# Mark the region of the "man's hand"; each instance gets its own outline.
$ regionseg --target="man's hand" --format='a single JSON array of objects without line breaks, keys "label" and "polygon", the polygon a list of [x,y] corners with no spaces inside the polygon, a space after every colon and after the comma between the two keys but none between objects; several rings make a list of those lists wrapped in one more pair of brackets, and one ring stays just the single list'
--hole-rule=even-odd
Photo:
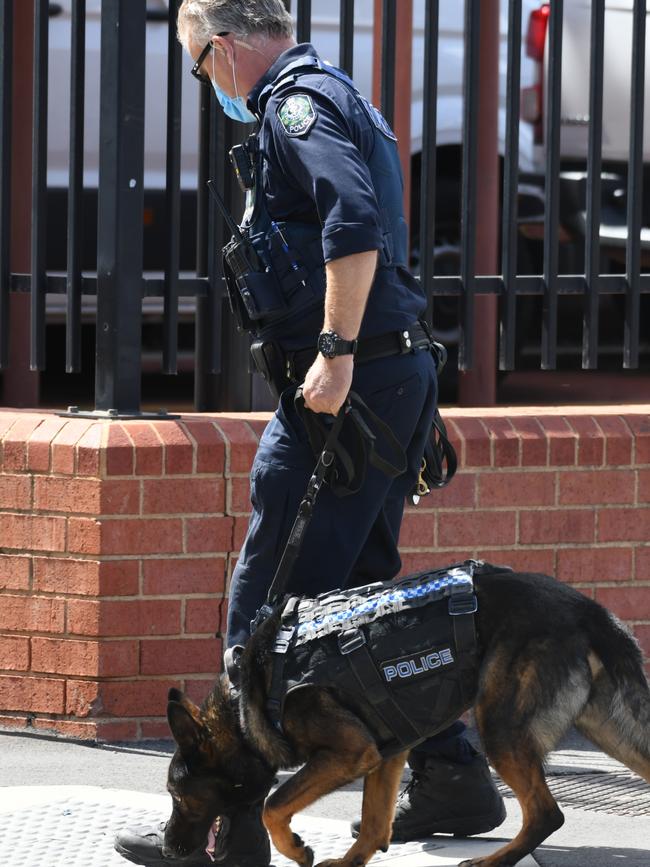
[{"label": "man's hand", "polygon": [[336,415],[343,404],[349,392],[351,386],[353,373],[353,355],[343,355],[330,359],[326,358],[319,353],[316,359],[306,374],[303,386],[303,394],[306,406],[314,412]]}]

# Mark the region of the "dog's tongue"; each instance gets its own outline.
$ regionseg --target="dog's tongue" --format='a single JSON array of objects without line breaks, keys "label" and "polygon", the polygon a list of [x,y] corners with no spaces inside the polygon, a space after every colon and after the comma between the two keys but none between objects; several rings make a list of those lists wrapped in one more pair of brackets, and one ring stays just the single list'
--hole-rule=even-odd
[{"label": "dog's tongue", "polygon": [[230,824],[229,820],[225,817],[218,816],[212,825],[209,830],[205,851],[212,862],[222,861],[225,856],[225,852],[224,847]]}]

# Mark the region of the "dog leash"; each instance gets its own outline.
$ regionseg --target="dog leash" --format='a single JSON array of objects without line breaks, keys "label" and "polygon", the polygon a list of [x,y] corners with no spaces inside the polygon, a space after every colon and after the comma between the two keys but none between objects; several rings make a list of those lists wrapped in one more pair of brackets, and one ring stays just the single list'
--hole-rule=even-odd
[{"label": "dog leash", "polygon": [[[312,518],[315,502],[324,482],[328,483],[336,495],[343,496],[357,492],[364,482],[366,464],[370,464],[391,478],[395,478],[406,470],[406,456],[398,440],[390,429],[365,403],[357,393],[351,391],[329,428],[305,405],[302,389],[298,387],[294,400],[297,411],[306,427],[311,446],[318,455],[318,460],[309,481],[265,601],[251,622],[251,634],[271,615],[285,593],[296,561],[300,552],[308,526]],[[350,451],[339,441],[345,420],[350,419],[362,457],[362,466],[360,470],[356,469],[358,465]],[[398,458],[395,463],[379,454],[376,445],[377,436],[365,421],[364,413]]]}]

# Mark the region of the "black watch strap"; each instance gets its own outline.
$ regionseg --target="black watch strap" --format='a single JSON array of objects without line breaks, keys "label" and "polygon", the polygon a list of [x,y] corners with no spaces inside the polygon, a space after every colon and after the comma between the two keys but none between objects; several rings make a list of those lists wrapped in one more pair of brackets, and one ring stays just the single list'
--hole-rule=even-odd
[{"label": "black watch strap", "polygon": [[332,358],[342,355],[355,354],[357,347],[358,340],[346,340],[339,335],[334,331],[325,331],[320,333],[317,344],[319,352],[327,358]]}]

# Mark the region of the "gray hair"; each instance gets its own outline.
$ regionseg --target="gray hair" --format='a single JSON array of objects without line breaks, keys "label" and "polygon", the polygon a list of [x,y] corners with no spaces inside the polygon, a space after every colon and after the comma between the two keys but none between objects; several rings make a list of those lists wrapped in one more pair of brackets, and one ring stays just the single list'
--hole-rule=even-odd
[{"label": "gray hair", "polygon": [[183,0],[178,13],[177,25],[179,41],[186,47],[190,36],[198,43],[207,42],[214,33],[229,32],[241,38],[253,35],[259,35],[271,38],[287,38],[293,36],[293,24],[290,16],[281,0]]}]

